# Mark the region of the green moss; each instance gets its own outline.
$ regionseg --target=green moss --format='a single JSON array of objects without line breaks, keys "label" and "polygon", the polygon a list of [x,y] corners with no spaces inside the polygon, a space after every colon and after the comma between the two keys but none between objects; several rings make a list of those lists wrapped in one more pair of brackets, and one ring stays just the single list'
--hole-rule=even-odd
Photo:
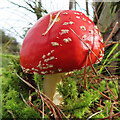
[{"label": "green moss", "polygon": [[[30,88],[22,81],[17,77],[16,73],[18,73],[22,78],[26,78],[28,76],[23,73],[19,63],[19,58],[15,58],[11,61],[10,65],[4,68],[3,67],[2,80],[2,118],[5,119],[9,119],[14,117],[18,120],[33,118],[41,118],[41,114],[33,108],[29,106],[28,106],[24,103],[22,98],[20,94],[22,94],[27,103],[29,95],[29,90]],[[35,80],[37,81],[38,77],[35,77]]]},{"label": "green moss", "polygon": [[[91,81],[87,81],[87,90],[84,89],[84,83],[83,74],[84,70],[81,71],[75,71],[73,75],[69,76],[65,76],[63,79],[63,83],[62,84],[58,84],[58,90],[63,97],[63,103],[60,107],[68,119],[72,119],[79,118],[86,119],[90,116],[94,114],[94,113],[102,110],[103,111],[98,114],[92,117],[95,118],[102,118],[106,117],[110,114],[110,110],[112,102],[108,100],[104,99],[104,97],[99,94],[98,90],[103,93],[107,90],[106,86],[106,82],[103,78],[99,83],[94,83],[94,85]],[[29,93],[32,89],[22,81],[20,80],[16,74],[16,73],[29,82],[34,86],[34,84],[37,89],[39,85],[39,87],[41,92],[43,92],[43,82],[44,76],[42,76],[36,73],[37,74],[32,75],[23,73],[23,72],[20,66],[19,59],[18,57],[13,57],[11,61],[8,66],[4,67],[2,71],[2,109],[3,119],[6,119],[15,118],[18,120],[27,119],[25,120],[33,119],[37,118],[42,119],[42,114],[34,108],[29,105],[28,101],[29,97]],[[37,97],[36,99],[32,101],[33,104],[37,106],[42,110],[42,103],[41,99]],[[112,81],[109,81],[108,84],[113,93],[117,96],[117,93],[115,87],[115,83],[114,85]],[[50,114],[51,113],[49,109],[45,107],[45,113],[48,115],[44,117],[47,118]],[[118,106],[114,106],[114,113],[120,111],[120,110]],[[102,108],[95,104],[99,104],[101,98],[103,100],[101,105],[105,106]],[[92,79],[92,81],[101,79],[97,76]],[[32,96],[37,96],[37,94],[34,90],[31,95]],[[112,94],[109,94],[110,99],[114,100]],[[93,86],[96,90],[92,89],[91,86]],[[23,101],[26,100],[27,104]],[[117,86],[117,81],[115,81],[115,82]],[[23,98],[21,96],[22,94]]]}]

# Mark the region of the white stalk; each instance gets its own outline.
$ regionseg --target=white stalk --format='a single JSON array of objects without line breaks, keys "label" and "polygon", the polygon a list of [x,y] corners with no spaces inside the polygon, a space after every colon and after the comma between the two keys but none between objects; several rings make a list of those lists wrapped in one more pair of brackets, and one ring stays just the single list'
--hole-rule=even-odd
[{"label": "white stalk", "polygon": [[62,82],[62,77],[61,79],[62,73],[58,73],[56,74],[46,74],[44,79],[43,82],[43,90],[45,94],[46,95],[57,105],[61,103],[62,101],[62,99],[58,92],[56,92],[57,86],[57,82],[58,84],[61,80]]}]

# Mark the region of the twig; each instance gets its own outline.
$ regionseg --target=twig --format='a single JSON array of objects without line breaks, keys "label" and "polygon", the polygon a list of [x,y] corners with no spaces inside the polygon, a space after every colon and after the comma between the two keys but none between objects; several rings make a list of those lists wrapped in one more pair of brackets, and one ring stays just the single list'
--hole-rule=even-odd
[{"label": "twig", "polygon": [[21,93],[20,94],[22,99],[25,104],[30,107],[26,101]]},{"label": "twig", "polygon": [[[108,70],[103,64],[99,58],[97,56],[90,48],[80,37],[76,34],[74,30],[70,28],[73,33],[84,43],[89,50],[90,51],[92,52],[99,61],[103,66],[109,75],[111,76],[112,75],[111,74]],[[111,77],[111,78],[112,78],[113,77]]]},{"label": "twig", "polygon": [[29,101],[32,102],[31,90],[29,90]]},{"label": "twig", "polygon": [[[97,9],[96,13],[98,13],[99,10],[104,1],[105,0],[102,0],[102,1],[98,8]],[[95,14],[94,13],[93,20],[95,18]],[[92,7],[94,7],[93,5]],[[94,8],[94,10],[95,10],[95,9]]]},{"label": "twig", "polygon": [[[115,85],[115,83],[113,79],[111,74],[105,66],[100,60],[97,56],[86,43],[78,36],[74,30],[70,28],[73,33],[80,39],[78,40],[81,40],[89,50],[90,51],[94,54],[94,55],[99,61],[105,69],[107,73],[108,73],[111,78],[111,79]],[[116,90],[118,94],[117,86],[116,89]]]},{"label": "twig", "polygon": [[[17,76],[25,83],[30,87],[34,89],[38,94],[39,92],[39,91],[29,83],[22,78],[16,73]],[[51,108],[50,110],[52,111]],[[40,94],[39,95],[40,97]],[[49,98],[48,97],[48,99],[49,99]],[[30,101],[29,102],[30,104]],[[45,103],[46,103],[46,102],[45,101]]]},{"label": "twig", "polygon": [[[64,115],[64,113],[59,109],[59,107],[56,106],[44,93],[41,93],[50,105],[54,106],[55,109],[56,109],[56,112],[59,114],[60,117],[61,117],[61,120],[62,120],[61,114],[62,114],[63,117],[66,118],[66,116]],[[59,111],[61,112],[59,113]],[[60,114],[60,113],[62,113]]]},{"label": "twig", "polygon": [[35,12],[31,10],[26,7],[20,5],[13,2],[9,0],[8,0],[9,2],[17,6],[25,9],[33,13]]},{"label": "twig", "polygon": [[99,21],[98,16],[94,7],[93,7],[95,14],[97,21],[97,25],[99,30]]},{"label": "twig", "polygon": [[113,107],[114,103],[111,104],[110,115],[109,120],[113,120],[112,119]]},{"label": "twig", "polygon": [[34,89],[35,91],[39,91],[29,83],[22,78],[16,73],[17,76],[25,83],[30,87]]},{"label": "twig", "polygon": [[120,101],[120,78],[118,78],[118,101]]},{"label": "twig", "polygon": [[14,115],[12,111],[11,110],[7,110],[12,116],[13,120],[16,120]]},{"label": "twig", "polygon": [[[111,100],[108,96],[105,95],[101,92],[92,86],[90,87],[96,90],[103,96],[109,100]],[[114,100],[112,100],[112,101],[113,101]]]},{"label": "twig", "polygon": [[[119,116],[120,116],[120,112],[117,113],[112,115],[112,117]],[[103,118],[99,119],[102,120],[109,119],[109,115],[108,117]]]},{"label": "twig", "polygon": [[97,14],[98,12],[104,1],[105,0],[102,0],[102,1],[99,6],[96,12]]},{"label": "twig", "polygon": [[111,42],[111,43],[104,46],[105,47],[107,47],[113,44],[119,43],[117,42]]},{"label": "twig", "polygon": [[85,91],[87,89],[86,86],[86,69],[88,61],[89,51],[87,56],[85,65],[84,70],[84,85]]},{"label": "twig", "polygon": [[89,17],[89,13],[88,4],[88,0],[86,0],[86,12]]},{"label": "twig", "polygon": [[[53,114],[53,113],[55,118],[58,119],[58,115],[59,115],[60,118],[62,120],[62,116],[65,118],[67,117],[64,114],[46,95],[41,92],[41,95],[39,94],[39,91],[29,83],[19,76],[18,74],[16,73],[17,76],[25,83],[26,83],[29,87],[33,88],[38,94],[41,99],[41,95],[42,95],[45,101],[45,104],[49,106],[50,105],[51,106],[51,108],[49,107],[49,109],[52,111]],[[33,104],[29,101],[29,103],[33,106]],[[57,111],[58,115],[56,114]],[[36,106],[34,106],[35,108]],[[43,112],[40,112],[43,113]],[[48,105],[48,104],[50,104]],[[53,108],[51,109],[51,108]],[[55,111],[55,110],[57,110]],[[60,114],[60,113],[62,113]],[[62,114],[62,116],[61,115]],[[47,103],[48,103],[48,104]],[[54,108],[55,108],[55,109]]]},{"label": "twig", "polygon": [[42,112],[43,112],[42,116],[42,120],[44,120],[44,100],[41,94],[40,88],[38,83],[37,87],[38,85],[38,90],[41,97],[42,103]]},{"label": "twig", "polygon": [[108,37],[104,44],[104,47],[110,39],[113,34],[113,31],[114,33],[116,26],[117,28],[118,23],[117,21],[111,33]]},{"label": "twig", "polygon": [[50,15],[49,26],[48,27],[51,25],[52,21],[52,13],[50,13]]},{"label": "twig", "polygon": [[94,70],[95,75],[97,75],[97,73],[93,65],[92,64],[90,53],[88,56],[90,61],[90,65],[91,65],[93,72]]},{"label": "twig", "polygon": [[[43,114],[43,112],[33,104],[28,100],[29,104],[31,105],[37,110],[41,113]],[[46,115],[45,113],[44,115]]]},{"label": "twig", "polygon": [[93,114],[89,117],[86,119],[88,120],[94,116],[100,113],[101,111],[102,113],[102,110]]},{"label": "twig", "polygon": [[107,88],[109,91],[113,96],[116,101],[118,99],[116,95],[114,94],[110,88],[109,87],[107,82]]},{"label": "twig", "polygon": [[[57,118],[58,120],[58,115],[57,115],[53,106],[51,103],[53,103],[46,95],[41,93],[44,97],[45,102],[46,100],[45,104],[47,102],[50,106],[51,108],[50,109],[52,112],[56,120]],[[39,94],[38,94],[39,96],[41,95]]]},{"label": "twig", "polygon": [[[50,24],[52,25],[49,25],[45,33],[42,34],[43,36],[47,34],[56,21],[58,17],[61,12],[62,11],[59,11],[56,16],[52,23]],[[51,14],[50,16],[50,23],[51,21]]]}]

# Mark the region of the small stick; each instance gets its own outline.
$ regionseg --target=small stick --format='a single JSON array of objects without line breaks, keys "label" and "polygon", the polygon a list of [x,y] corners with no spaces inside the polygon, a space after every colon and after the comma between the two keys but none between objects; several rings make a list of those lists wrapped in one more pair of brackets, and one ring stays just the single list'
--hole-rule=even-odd
[{"label": "small stick", "polygon": [[[66,116],[64,114],[45,94],[41,93],[44,96],[44,99],[50,104],[53,109],[54,110],[54,108],[55,108],[56,111],[61,119],[62,120],[61,114],[59,113],[59,110],[62,114],[64,116],[64,118],[66,118]],[[56,116],[55,118],[57,118],[56,112],[54,116]],[[54,111],[53,111],[53,114],[54,114]],[[53,108],[53,107],[55,107]]]},{"label": "small stick", "polygon": [[[28,100],[29,104],[31,105],[37,110],[41,113],[43,114],[43,112],[33,104]],[[45,113],[45,115],[46,115],[46,114]]]},{"label": "small stick", "polygon": [[96,12],[97,14],[98,12],[104,1],[105,0],[102,0],[102,1],[99,6]]},{"label": "small stick", "polygon": [[[100,94],[109,100],[112,100],[107,96],[103,94],[103,93],[98,90],[97,90]],[[91,86],[91,88],[95,89],[96,90],[95,88]]]},{"label": "small stick", "polygon": [[48,27],[51,25],[52,21],[52,13],[50,13],[50,17],[49,26]]},{"label": "small stick", "polygon": [[97,20],[98,30],[99,28],[99,21],[98,16],[94,8],[95,7],[93,7],[95,14]]},{"label": "small stick", "polygon": [[104,106],[99,104],[95,103],[96,105],[102,108],[104,108]]},{"label": "small stick", "polygon": [[[102,0],[100,5],[99,5],[97,10],[96,13],[98,13],[98,12],[104,1],[105,0]],[[95,16],[94,14],[93,18],[94,20]],[[93,5],[92,8],[94,7]],[[95,9],[94,10],[95,12]]]},{"label": "small stick", "polygon": [[51,14],[50,17],[50,23],[51,23],[48,27],[45,33],[41,34],[44,36],[47,34],[56,21],[58,17],[61,12],[62,11],[59,11],[56,16],[52,23],[51,22]]},{"label": "small stick", "polygon": [[13,120],[16,120],[14,115],[12,111],[11,110],[7,110],[7,112],[9,112],[12,116]]},{"label": "small stick", "polygon": [[31,90],[29,90],[29,101],[31,102],[32,101]]},{"label": "small stick", "polygon": [[[120,116],[120,112],[117,113],[112,115],[112,117],[114,117],[118,115],[119,116]],[[102,120],[109,119],[109,115],[108,117],[103,118],[99,119]]]},{"label": "small stick", "polygon": [[111,33],[108,37],[104,44],[104,47],[110,39],[113,34],[113,31],[114,33],[116,26],[117,28],[118,23],[117,21]]},{"label": "small stick", "polygon": [[109,91],[113,96],[116,101],[118,99],[116,95],[114,94],[110,88],[109,87],[107,82],[107,87]]},{"label": "small stick", "polygon": [[[106,71],[109,75],[110,76],[112,81],[114,82],[114,81],[111,74],[108,70],[100,60],[97,56],[86,43],[82,40],[72,28],[70,28],[73,33],[80,39],[78,40],[81,40],[89,50],[90,51],[92,52],[99,61],[103,66],[104,67]],[[117,90],[117,89],[116,88],[116,90]]]},{"label": "small stick", "polygon": [[[51,105],[51,108],[49,107],[50,109],[53,113],[54,114],[55,118],[58,118],[56,113],[55,113],[54,107],[55,108],[59,116],[61,117],[60,113],[62,114],[63,117],[66,118],[66,116],[64,114],[46,95],[41,92],[41,95],[43,95],[44,96],[44,100],[47,101],[47,103],[49,103]],[[17,73],[15,74],[25,83],[30,87],[33,88],[38,94],[40,98],[40,94],[39,94],[39,91],[29,83],[19,76]],[[45,104],[49,106],[48,104]],[[60,110],[60,113],[59,113]],[[30,103],[30,101],[29,102]],[[51,108],[53,108],[51,109]],[[46,103],[46,102],[45,103]],[[62,119],[62,118],[61,119]]]},{"label": "small stick", "polygon": [[42,120],[44,120],[44,100],[41,94],[40,88],[38,83],[37,87],[38,85],[38,89],[42,102],[42,112],[43,112],[42,116]]},{"label": "small stick", "polygon": [[100,113],[101,111],[102,113],[102,110],[93,114],[89,117],[86,119],[88,120],[94,116]]},{"label": "small stick", "polygon": [[25,83],[30,87],[34,89],[35,91],[38,90],[29,83],[22,78],[16,73],[17,76]]},{"label": "small stick", "polygon": [[97,73],[93,65],[92,64],[91,57],[89,53],[89,56],[90,64],[95,74],[96,76],[97,74]]},{"label": "small stick", "polygon": [[84,85],[85,91],[87,89],[86,86],[86,69],[88,61],[88,59],[89,51],[87,56],[85,65],[84,70]]},{"label": "small stick", "polygon": [[119,43],[117,42],[111,42],[110,44],[103,46],[106,47],[107,47],[113,44]]},{"label": "small stick", "polygon": [[99,106],[101,106],[101,100],[100,98]]},{"label": "small stick", "polygon": [[112,120],[112,116],[113,110],[113,102],[111,105],[110,113],[109,120]]},{"label": "small stick", "polygon": [[22,99],[25,104],[30,107],[26,101],[21,93],[20,94]]}]

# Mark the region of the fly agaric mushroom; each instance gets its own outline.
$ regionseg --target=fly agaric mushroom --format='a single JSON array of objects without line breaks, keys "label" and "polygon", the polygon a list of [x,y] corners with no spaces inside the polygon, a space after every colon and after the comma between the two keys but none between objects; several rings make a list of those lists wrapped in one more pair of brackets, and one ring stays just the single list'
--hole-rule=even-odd
[{"label": "fly agaric mushroom", "polygon": [[[96,63],[98,58],[99,58],[99,62],[103,57],[103,41],[101,37],[98,29],[94,23],[84,14],[81,12],[76,11],[72,10],[65,10],[61,11],[56,11],[44,16],[44,17],[40,18],[34,26],[30,29],[25,38],[20,52],[20,63],[22,68],[24,72],[28,73],[32,73],[36,72],[42,75],[45,75],[43,86],[44,92],[52,101],[56,90],[56,82],[62,81],[61,80],[61,73],[67,72],[75,70],[78,70],[84,67],[85,65],[86,58],[88,54],[88,51],[91,50],[90,55],[92,63],[92,64]],[[91,65],[90,64],[90,60],[88,60],[87,66]],[[76,33],[79,37],[79,38],[74,34]]]}]

